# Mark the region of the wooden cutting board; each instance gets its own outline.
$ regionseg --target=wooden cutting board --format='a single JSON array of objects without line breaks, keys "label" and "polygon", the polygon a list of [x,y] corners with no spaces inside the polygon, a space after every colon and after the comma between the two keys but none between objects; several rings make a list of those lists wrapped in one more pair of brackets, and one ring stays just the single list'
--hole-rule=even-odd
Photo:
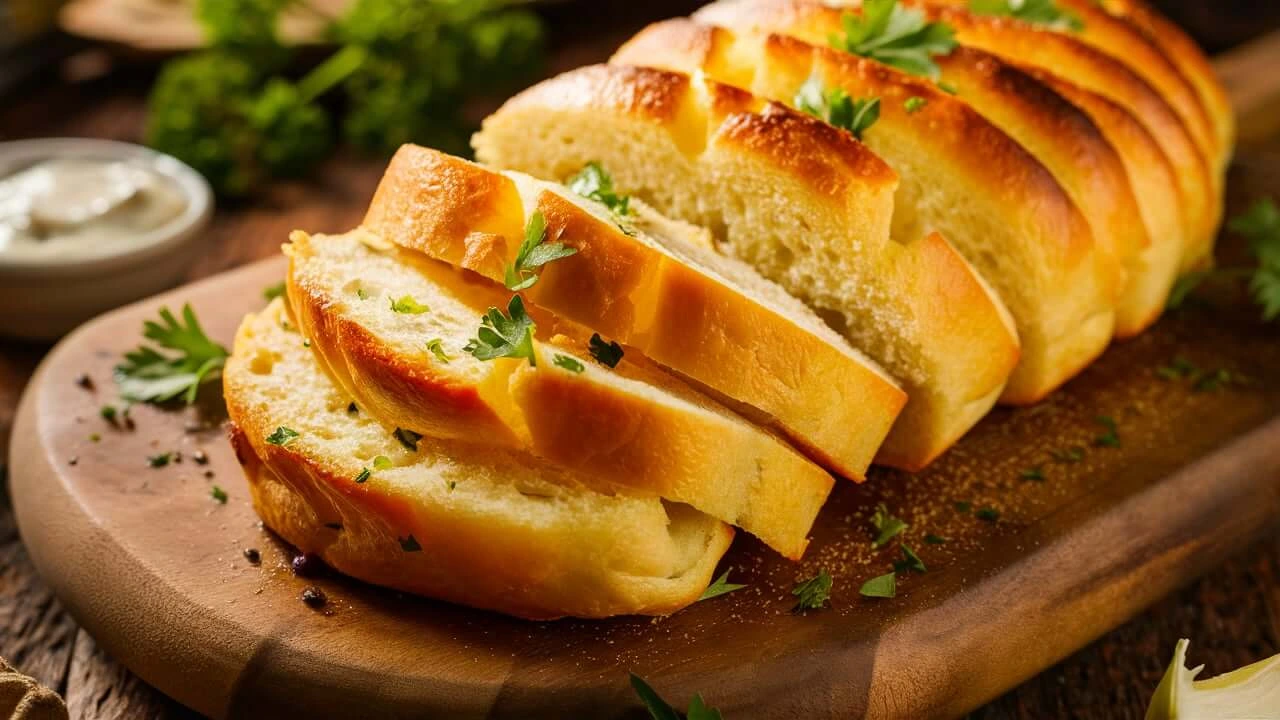
[{"label": "wooden cutting board", "polygon": [[[1222,288],[1201,303],[1171,314],[1141,338],[1117,345],[1065,389],[1034,409],[997,410],[936,465],[916,476],[877,470],[866,484],[840,483],[817,524],[805,562],[789,564],[743,534],[723,563],[747,589],[696,605],[669,618],[530,623],[374,588],[330,574],[300,579],[287,568],[292,553],[256,522],[245,483],[219,426],[224,418],[215,394],[185,412],[135,407],[132,430],[107,424],[98,410],[115,399],[110,370],[160,307],[192,303],[209,334],[228,345],[241,315],[262,305],[262,289],[283,277],[278,259],[207,280],[107,315],[72,334],[50,354],[25,393],[9,462],[15,509],[30,555],[64,604],[111,655],[172,697],[212,717],[419,718],[644,717],[626,681],[629,670],[642,675],[678,706],[698,691],[729,718],[914,718],[959,716],[1049,666],[1240,548],[1280,520],[1280,330],[1262,325],[1238,289]],[[866,600],[856,592],[864,580],[888,571],[898,549],[872,550],[869,516],[879,502],[911,524],[904,537],[930,569],[901,579],[896,599]],[[1230,211],[1280,187],[1280,158],[1243,152],[1230,181]],[[836,581],[830,609],[791,614],[793,582],[826,568]],[[1227,371],[1233,380],[1215,388],[1194,378],[1164,379],[1159,371],[1179,357],[1208,372]],[[1117,422],[1119,447],[1098,447],[1101,415]],[[298,597],[311,584],[330,598],[324,611],[311,610]],[[180,450],[182,461],[152,469],[148,456]],[[215,483],[230,496],[225,506],[210,497]],[[261,551],[260,567],[244,559],[247,547]],[[1228,243],[1220,254],[1229,262],[1239,251]],[[982,508],[999,513],[994,521],[977,517]],[[926,544],[926,534],[946,538],[944,545]]]}]

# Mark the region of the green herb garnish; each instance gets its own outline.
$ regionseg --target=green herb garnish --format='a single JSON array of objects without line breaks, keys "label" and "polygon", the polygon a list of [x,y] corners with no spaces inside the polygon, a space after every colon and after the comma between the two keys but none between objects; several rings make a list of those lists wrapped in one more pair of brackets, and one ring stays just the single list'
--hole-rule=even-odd
[{"label": "green herb garnish", "polygon": [[410,295],[405,295],[398,299],[389,299],[391,309],[397,313],[418,315],[429,311],[429,307],[419,303]]},{"label": "green herb garnish", "polygon": [[572,357],[556,353],[553,358],[554,365],[573,373],[582,373],[585,369],[584,365],[579,361]]},{"label": "green herb garnish", "polygon": [[413,535],[411,534],[404,538],[398,539],[402,549],[405,552],[418,552],[422,551],[422,547]]},{"label": "green herb garnish", "polygon": [[368,481],[372,475],[372,471],[367,467],[362,467],[359,473],[355,476],[354,481],[357,484],[362,484]]},{"label": "green herb garnish", "polygon": [[111,424],[116,424],[118,415],[116,406],[111,405],[105,405],[100,408],[99,413],[102,419]]},{"label": "green herb garnish", "polygon": [[918,96],[912,96],[905,101],[903,106],[906,112],[910,114],[914,114],[922,109],[926,106],[927,102],[925,98]]},{"label": "green herb garnish", "polygon": [[[658,695],[644,680],[634,673],[630,673],[630,679],[631,685],[643,703],[650,716],[651,720],[682,720],[682,715]],[[685,720],[723,720],[721,713],[717,710],[706,705],[700,694],[695,694],[684,717]]]},{"label": "green herb garnish", "polygon": [[428,351],[432,353],[439,362],[447,364],[451,362],[451,358],[447,354],[443,348],[442,341],[439,337],[427,341],[425,346]]},{"label": "green herb garnish", "polygon": [[1085,452],[1084,448],[1079,446],[1074,446],[1063,449],[1057,449],[1050,452],[1051,457],[1057,462],[1063,464],[1074,464],[1079,462],[1084,458]]},{"label": "green herb garnish", "polygon": [[279,446],[286,446],[299,437],[299,433],[285,426],[278,426],[276,430],[266,437],[266,443]]},{"label": "green herb garnish", "polygon": [[947,539],[944,537],[933,534],[927,534],[924,538],[924,543],[932,545],[940,545],[946,543]]},{"label": "green herb garnish", "polygon": [[741,584],[734,584],[727,582],[730,570],[727,570],[717,578],[714,582],[704,590],[698,601],[706,600],[744,588],[747,585]]},{"label": "green herb garnish", "polygon": [[1219,368],[1219,369],[1201,374],[1192,385],[1193,392],[1209,392],[1216,391],[1233,382],[1235,378],[1231,372],[1225,369]]},{"label": "green herb garnish", "polygon": [[1170,294],[1168,305],[1172,309],[1181,306],[1192,291],[1207,280],[1247,278],[1254,301],[1261,307],[1264,321],[1271,321],[1280,316],[1280,209],[1271,198],[1256,201],[1245,213],[1231,219],[1228,225],[1229,229],[1247,239],[1249,251],[1258,262],[1256,267],[1228,267],[1191,273],[1179,279]]},{"label": "green herb garnish", "polygon": [[569,247],[560,242],[550,243],[546,242],[548,234],[544,215],[539,211],[535,211],[530,217],[526,225],[524,239],[519,248],[514,262],[506,267],[504,281],[507,288],[513,291],[525,290],[538,282],[537,269],[553,261],[572,256],[578,252],[576,248]]},{"label": "green herb garnish", "polygon": [[176,351],[176,355],[165,354],[151,346],[145,345],[125,354],[125,361],[115,368],[114,376],[122,397],[133,402],[163,403],[181,397],[186,404],[193,404],[201,384],[218,379],[228,354],[226,348],[210,340],[200,326],[190,305],[183,305],[181,322],[165,307],[159,313],[161,322],[149,321],[144,322],[143,336],[153,341],[162,349]]},{"label": "green herb garnish", "polygon": [[498,308],[491,308],[483,318],[476,338],[469,340],[464,350],[480,360],[486,361],[503,357],[518,358],[527,358],[531,366],[537,366],[533,343],[533,335],[536,325],[526,312],[520,296],[516,295],[511,298],[508,307],[508,314],[504,315]]},{"label": "green herb garnish", "polygon": [[629,196],[616,193],[611,176],[597,161],[591,161],[565,183],[569,189],[579,196],[599,202],[607,207],[610,211],[619,216],[625,216],[630,213]]},{"label": "green herb garnish", "polygon": [[861,15],[850,12],[842,15],[843,35],[833,34],[829,39],[831,46],[839,50],[869,58],[912,74],[937,79],[941,69],[932,60],[932,56],[949,54],[956,46],[953,29],[944,23],[927,22],[921,9],[902,7],[896,0],[864,0]]},{"label": "green herb garnish", "polygon": [[847,130],[856,138],[861,139],[863,133],[879,119],[880,105],[879,98],[854,99],[844,90],[837,88],[824,91],[821,79],[812,76],[799,90],[794,99],[794,103],[797,108],[834,126]]},{"label": "green herb garnish", "polygon": [[1174,380],[1188,377],[1199,372],[1199,369],[1189,360],[1183,357],[1176,357],[1169,365],[1163,366],[1157,369],[1157,375],[1163,379],[1170,380]]},{"label": "green herb garnish", "polygon": [[988,506],[981,508],[975,513],[975,517],[982,520],[993,523],[998,521],[1000,514],[996,509]]},{"label": "green herb garnish", "polygon": [[870,521],[877,532],[877,536],[873,543],[873,547],[879,548],[910,526],[905,522],[889,513],[885,504],[880,503]]},{"label": "green herb garnish", "polygon": [[623,357],[625,352],[617,342],[606,342],[598,333],[594,333],[589,341],[588,349],[593,358],[602,364],[610,368],[615,368]]},{"label": "green herb garnish", "polygon": [[212,498],[217,502],[225,505],[228,500],[228,495],[219,485],[212,485],[210,493]]},{"label": "green herb garnish", "polygon": [[[393,436],[407,449],[412,452],[418,452],[418,442],[422,439],[422,435],[413,431],[398,427],[393,431]],[[377,459],[375,459],[375,467],[377,467]]]},{"label": "green herb garnish", "polygon": [[[391,468],[393,465],[392,461],[386,455],[379,455],[374,458],[372,463],[374,469],[379,471]],[[416,450],[416,440],[414,440],[411,449]]]},{"label": "green herb garnish", "polygon": [[284,281],[264,288],[263,292],[263,296],[266,301],[270,301],[282,296],[285,294],[286,286]]},{"label": "green herb garnish", "polygon": [[1010,17],[1029,23],[1046,26],[1052,29],[1079,32],[1085,28],[1081,18],[1073,12],[1057,7],[1055,0],[969,0],[969,10],[975,14],[993,16]]},{"label": "green herb garnish", "polygon": [[1105,429],[1105,432],[1096,436],[1094,442],[1095,446],[1116,448],[1121,446],[1121,442],[1118,432],[1118,427],[1116,421],[1112,418],[1108,416],[1099,416],[1094,420]]},{"label": "green herb garnish", "polygon": [[1046,478],[1043,472],[1043,466],[1035,466],[1022,470],[1020,473],[1020,478],[1028,481],[1043,482]]},{"label": "green herb garnish", "polygon": [[859,591],[862,596],[872,598],[892,598],[896,596],[896,573],[892,572],[875,577],[867,581],[861,586]]},{"label": "green herb garnish", "polygon": [[801,612],[811,609],[820,609],[828,603],[832,584],[832,579],[825,569],[821,569],[816,577],[799,582],[791,593],[798,598],[796,605],[792,608],[792,612]]},{"label": "green herb garnish", "polygon": [[147,463],[150,468],[162,468],[168,466],[171,462],[175,454],[171,452],[166,452],[147,457]]},{"label": "green herb garnish", "polygon": [[894,563],[894,568],[895,572],[902,572],[910,570],[922,573],[927,572],[927,567],[915,552],[910,547],[905,544],[901,544],[900,548],[905,559]]},{"label": "green herb garnish", "polygon": [[969,513],[972,508],[972,504],[967,501],[956,501],[953,505],[954,509],[959,512],[964,513]]}]

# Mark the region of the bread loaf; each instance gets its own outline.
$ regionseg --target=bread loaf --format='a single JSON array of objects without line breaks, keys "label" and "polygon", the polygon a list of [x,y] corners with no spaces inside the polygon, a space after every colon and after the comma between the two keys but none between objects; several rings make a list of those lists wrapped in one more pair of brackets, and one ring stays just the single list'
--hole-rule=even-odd
[{"label": "bread loaf", "polygon": [[[277,299],[262,313],[245,317],[223,377],[233,443],[248,476],[254,507],[267,526],[302,551],[317,554],[336,570],[372,583],[532,619],[670,613],[696,600],[710,581],[715,566],[730,544],[731,528],[686,506],[648,497],[594,492],[575,474],[502,448],[423,438],[412,448],[393,438],[392,430],[361,410],[349,410],[351,399],[330,381],[287,318],[283,302]],[[280,441],[280,427],[296,432],[296,437]]]},{"label": "bread loaf", "polygon": [[833,483],[833,478],[778,438],[724,409],[668,374],[645,364],[637,351],[626,354],[613,369],[594,360],[588,350],[590,334],[536,310],[528,311],[536,324],[531,358],[513,357],[479,360],[465,349],[491,307],[506,311],[511,293],[485,280],[357,231],[341,236],[311,236],[297,231],[285,249],[290,258],[288,286],[290,302],[304,336],[337,383],[362,408],[386,424],[429,436],[526,451],[577,473],[601,492],[625,491],[680,502],[754,534],[787,557],[798,560],[806,546],[808,532]]},{"label": "bread loaf", "polygon": [[[522,293],[532,304],[626,346],[689,379],[762,424],[779,429],[808,454],[839,473],[860,479],[905,402],[905,395],[888,376],[834,333],[800,303],[741,263],[715,254],[693,228],[648,217],[642,210],[619,220],[601,205],[573,195],[563,187],[517,174],[503,174],[433,150],[405,145],[392,160],[367,213],[364,228],[390,241],[501,282],[518,248],[528,218],[536,211],[544,217],[549,237],[578,251],[574,256],[546,265],[537,283]],[[525,145],[538,144],[526,134]]]}]

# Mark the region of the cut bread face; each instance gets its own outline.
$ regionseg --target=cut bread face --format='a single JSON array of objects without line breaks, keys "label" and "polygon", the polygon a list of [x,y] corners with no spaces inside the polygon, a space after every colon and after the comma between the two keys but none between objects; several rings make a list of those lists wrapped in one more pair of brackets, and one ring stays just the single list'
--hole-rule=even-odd
[{"label": "cut bread face", "polygon": [[625,218],[614,217],[603,205],[577,197],[561,186],[514,173],[504,174],[433,150],[405,145],[392,160],[367,213],[363,227],[389,241],[501,282],[516,254],[527,222],[536,212],[544,218],[548,239],[576,250],[576,254],[544,266],[535,285],[521,292],[532,306],[596,332],[677,373],[759,423],[780,430],[804,452],[844,476],[860,479],[905,403],[905,394],[885,372],[851,347],[802,304],[740,262],[715,254],[702,234],[687,225],[649,217],[640,204]]},{"label": "cut bread face", "polygon": [[[337,570],[372,583],[532,619],[671,613],[695,601],[710,581],[715,566],[731,542],[732,528],[688,507],[654,498],[595,492],[575,475],[528,456],[496,448],[423,438],[412,451],[363,410],[348,411],[352,399],[329,379],[288,320],[283,301],[276,300],[261,313],[245,317],[223,377],[234,447],[248,477],[254,505],[265,524],[303,552],[316,553]],[[269,439],[282,426],[297,434],[282,445]]]},{"label": "cut bread face", "polygon": [[[884,117],[901,109],[908,96],[892,94],[884,100],[878,126],[882,154],[899,159],[895,207],[874,200],[887,192],[870,181],[871,154],[847,133],[773,102],[753,101],[742,91],[686,74],[629,66],[582,68],[526,90],[489,118],[473,141],[482,160],[550,177],[565,177],[586,160],[598,159],[610,166],[620,191],[637,194],[666,213],[713,228],[735,252],[821,308],[817,275],[829,266],[855,273],[859,264],[880,261],[875,252],[889,238],[920,238],[931,227],[953,241],[996,287],[1018,323],[1023,356],[1002,397],[1013,402],[1031,402],[1050,392],[1100,353],[1111,337],[1114,316],[1112,276],[1095,250],[1087,224],[1050,173],[1001,132],[972,112],[932,134],[884,132],[882,127],[904,126]],[[904,297],[866,297],[877,285],[829,290],[833,304],[866,302],[869,318],[855,316],[846,331],[892,335],[885,321],[887,300],[944,313],[970,312],[973,306],[939,302],[926,291],[912,290]],[[933,352],[967,354],[980,338],[955,341],[949,336]],[[1002,152],[956,154],[957,134],[976,145],[1002,148]],[[867,350],[890,349],[885,339],[854,337]],[[922,84],[918,91],[942,103],[944,96]],[[519,137],[535,133],[540,142],[521,142]],[[885,363],[903,365],[887,353]],[[991,190],[977,195],[972,187]]]},{"label": "cut bread face", "polygon": [[340,236],[312,236],[296,231],[285,249],[291,260],[287,284],[291,306],[304,336],[345,393],[382,422],[423,435],[527,451],[598,483],[600,491],[651,495],[680,503],[747,530],[791,560],[803,555],[810,529],[834,482],[832,476],[774,435],[729,412],[670,375],[625,356],[613,369],[591,359],[588,334],[535,310],[528,313],[536,323],[531,359],[506,357],[481,361],[465,350],[490,308],[506,309],[511,294],[487,280],[394,245],[360,230]]},{"label": "cut bread face", "polygon": [[[1029,75],[980,50],[961,48],[937,58],[942,80],[958,93],[966,104],[1032,154],[1051,172],[1087,219],[1096,245],[1123,280],[1116,307],[1115,334],[1126,338],[1148,327],[1162,311],[1175,271],[1162,260],[1183,251],[1179,236],[1150,236],[1122,158],[1090,116]],[[954,116],[962,102],[950,97],[932,105],[916,92],[922,81],[899,73],[888,73],[889,86],[861,67],[871,61],[849,59],[840,51],[826,47],[826,37],[841,31],[844,11],[815,2],[750,3],[732,2],[707,7],[699,15],[716,26],[683,19],[660,22],[643,31],[615,54],[614,62],[644,62],[683,71],[702,70],[714,78],[746,84],[754,91],[793,104],[800,83],[819,81],[857,97],[875,96],[891,89],[919,98],[912,110],[881,108],[882,120],[902,125],[895,130],[931,133],[938,114]],[[873,150],[879,147],[877,134],[885,129],[873,127],[864,132],[864,140]],[[956,153],[971,153],[969,138],[957,137]],[[1177,206],[1165,210],[1178,214]]]},{"label": "cut bread face", "polygon": [[[683,74],[615,67],[576,70],[512,101],[489,120],[475,140],[478,156],[492,164],[563,180],[590,161],[599,161],[613,173],[616,185],[671,216],[712,228],[732,253],[812,307],[854,344],[880,362],[905,385],[909,402],[877,457],[879,462],[912,470],[925,466],[969,430],[998,399],[1019,356],[1017,332],[1003,303],[944,237],[916,224],[897,242],[891,239],[897,175],[853,137],[812,118],[719,83],[695,81]],[[540,137],[520,148],[515,140],[521,126]],[[630,98],[644,96],[655,103],[651,108],[630,106]]]}]

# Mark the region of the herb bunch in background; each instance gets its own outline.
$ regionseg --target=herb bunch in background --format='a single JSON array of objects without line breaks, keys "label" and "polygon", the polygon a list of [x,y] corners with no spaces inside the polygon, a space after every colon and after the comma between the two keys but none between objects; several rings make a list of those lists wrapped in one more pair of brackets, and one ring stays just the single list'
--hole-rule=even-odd
[{"label": "herb bunch in background", "polygon": [[292,52],[281,44],[275,29],[281,13],[290,7],[306,8],[305,0],[199,0],[196,12],[210,42],[210,49],[171,62],[163,69],[150,95],[147,144],[182,159],[202,173],[222,196],[244,196],[269,178],[301,176],[332,151],[338,126],[349,143],[370,153],[388,154],[401,144],[412,141],[455,151],[465,151],[466,128],[460,109],[467,95],[498,90],[515,83],[535,70],[542,55],[543,31],[539,18],[528,11],[508,7],[509,0],[357,0],[344,16],[332,22],[327,34],[338,49],[317,67],[296,81],[285,74]]},{"label": "herb bunch in background", "polygon": [[1169,308],[1176,308],[1182,305],[1193,291],[1205,282],[1247,280],[1252,297],[1261,310],[1264,321],[1273,321],[1280,316],[1280,207],[1269,197],[1254,202],[1246,212],[1231,219],[1228,225],[1229,230],[1247,240],[1249,252],[1258,263],[1252,267],[1226,267],[1192,272],[1180,278],[1170,293]]}]

